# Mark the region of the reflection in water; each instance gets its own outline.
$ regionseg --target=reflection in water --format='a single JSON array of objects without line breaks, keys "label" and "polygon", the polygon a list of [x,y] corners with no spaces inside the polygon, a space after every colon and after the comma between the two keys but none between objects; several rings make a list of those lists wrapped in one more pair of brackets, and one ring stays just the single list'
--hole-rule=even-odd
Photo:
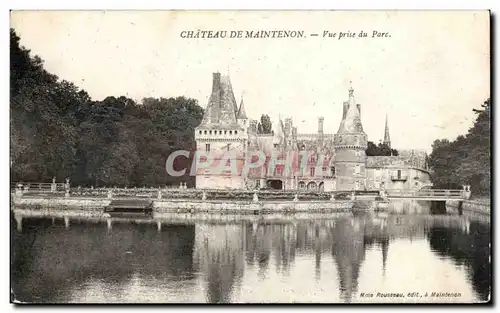
[{"label": "reflection in water", "polygon": [[[396,292],[391,286],[400,286],[401,274],[419,277],[412,281],[414,290],[444,291],[451,281],[465,290],[461,299],[436,298],[431,301],[452,301],[467,302],[487,300],[491,283],[489,259],[489,226],[458,216],[409,215],[381,217],[347,215],[339,218],[303,220],[292,222],[197,223],[193,225],[170,225],[165,222],[160,230],[153,224],[114,223],[110,232],[105,222],[71,221],[71,227],[65,229],[63,220],[41,219],[24,219],[22,234],[12,228],[13,251],[11,260],[13,289],[17,300],[32,302],[197,302],[225,303],[232,302],[353,302],[365,301],[359,293],[383,291]],[[428,262],[430,275],[418,271],[418,262]],[[402,253],[414,264],[401,264]],[[436,279],[443,281],[443,286],[435,286]],[[435,277],[439,271],[445,271],[442,277]],[[427,246],[420,245],[427,240]]]}]

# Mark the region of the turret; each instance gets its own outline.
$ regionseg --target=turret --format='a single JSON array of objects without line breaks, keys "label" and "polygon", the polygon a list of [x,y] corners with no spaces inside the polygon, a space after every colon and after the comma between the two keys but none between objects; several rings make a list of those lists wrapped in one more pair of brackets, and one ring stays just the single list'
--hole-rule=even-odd
[{"label": "turret", "polygon": [[[196,166],[196,188],[244,188],[244,181],[241,175],[237,175],[244,161],[245,156],[246,144],[248,140],[248,135],[246,131],[247,120],[243,105],[237,106],[229,76],[224,76],[219,73],[213,73],[212,80],[212,90],[201,123],[195,130],[196,150],[207,155],[206,163],[211,165],[208,167]],[[218,169],[219,163],[227,157],[231,157],[231,161],[226,164],[235,165],[236,173],[232,170],[222,171]]]},{"label": "turret", "polygon": [[249,125],[248,124],[248,118],[246,114],[243,98],[242,96],[239,108],[237,112],[237,120],[239,125],[240,125],[246,132]]},{"label": "turret", "polygon": [[351,190],[364,189],[366,178],[365,168],[366,160],[367,137],[363,129],[360,117],[360,106],[357,105],[354,96],[354,91],[352,87],[349,90],[349,100],[347,103],[347,108],[344,107],[345,115],[341,122],[337,133],[334,137],[334,143],[336,155],[335,158],[337,182],[337,190]]}]

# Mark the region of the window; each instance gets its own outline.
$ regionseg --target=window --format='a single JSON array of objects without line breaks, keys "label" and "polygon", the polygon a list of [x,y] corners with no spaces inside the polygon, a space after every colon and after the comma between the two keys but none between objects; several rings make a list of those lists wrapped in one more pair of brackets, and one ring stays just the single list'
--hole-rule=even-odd
[{"label": "window", "polygon": [[275,170],[275,176],[282,176],[283,174],[283,168],[281,167],[276,167]]},{"label": "window", "polygon": [[316,168],[312,167],[310,169],[310,176],[314,177],[315,175],[315,169]]},{"label": "window", "polygon": [[211,129],[209,132],[210,136],[212,133]]},{"label": "window", "polygon": [[237,135],[238,131],[237,133],[237,129],[236,131],[235,129],[234,134]]},{"label": "window", "polygon": [[359,175],[361,171],[360,165],[356,165],[355,168],[355,174]]},{"label": "window", "polygon": [[207,133],[206,129],[204,132],[205,136]]},{"label": "window", "polygon": [[400,178],[401,178],[401,170],[397,170],[397,177]]},{"label": "window", "polygon": [[210,150],[210,144],[206,144],[205,147],[207,152],[211,151]]},{"label": "window", "polygon": [[274,144],[274,148],[278,148],[278,144]]},{"label": "window", "polygon": [[330,169],[330,173],[332,177],[335,176],[335,167],[331,167]]},{"label": "window", "polygon": [[224,134],[227,134],[227,130],[226,131],[225,129]]},{"label": "window", "polygon": [[219,134],[222,135],[222,130],[221,131],[220,129]]},{"label": "window", "polygon": [[322,173],[323,175],[327,175],[327,168],[323,167],[322,169]]},{"label": "window", "polygon": [[225,147],[227,147],[227,151],[231,150],[230,149],[230,145],[229,144]]},{"label": "window", "polygon": [[199,132],[200,136],[202,133],[201,129]]},{"label": "window", "polygon": [[229,134],[232,135],[232,131],[230,129]]}]

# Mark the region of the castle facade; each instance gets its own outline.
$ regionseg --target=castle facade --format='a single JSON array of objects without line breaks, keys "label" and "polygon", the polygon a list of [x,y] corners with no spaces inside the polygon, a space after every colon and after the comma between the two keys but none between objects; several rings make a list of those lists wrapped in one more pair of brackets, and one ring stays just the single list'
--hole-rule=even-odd
[{"label": "castle facade", "polygon": [[[280,119],[273,127],[273,133],[263,134],[258,128],[258,122],[247,117],[243,100],[237,105],[229,76],[214,73],[211,94],[201,123],[195,130],[196,150],[204,153],[204,159],[196,168],[196,188],[211,189],[249,189],[266,188],[287,190],[344,191],[357,190],[402,189],[417,189],[431,186],[426,152],[417,150],[400,150],[398,156],[366,156],[368,138],[363,129],[361,118],[361,105],[355,101],[354,91],[351,86],[348,95],[348,100],[343,103],[341,123],[336,134],[328,134],[323,132],[324,117],[318,117],[318,133],[308,134],[299,133],[291,118]],[[390,147],[391,143],[387,118],[386,117],[384,143]]]}]

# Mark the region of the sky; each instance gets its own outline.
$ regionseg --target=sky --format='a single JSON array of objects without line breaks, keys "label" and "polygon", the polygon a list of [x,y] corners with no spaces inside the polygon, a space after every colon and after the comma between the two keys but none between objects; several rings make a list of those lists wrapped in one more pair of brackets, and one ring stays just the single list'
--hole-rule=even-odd
[{"label": "sky", "polygon": [[[490,96],[490,24],[488,11],[229,11],[13,11],[11,15],[11,25],[21,38],[21,44],[43,59],[47,70],[87,91],[95,101],[110,96],[126,96],[139,101],[145,97],[166,97],[185,96],[197,99],[202,107],[206,107],[211,90],[212,72],[229,73],[238,104],[243,96],[249,118],[259,119],[262,114],[268,114],[273,119],[291,117],[300,134],[317,132],[318,116],[324,116],[324,133],[335,133],[339,127],[342,111],[342,103],[348,99],[348,89],[352,84],[357,102],[361,104],[363,126],[369,140],[376,142],[383,139],[386,113],[388,117],[393,148],[430,150],[433,140],[445,138],[452,140],[468,131],[475,119],[472,109],[480,106]],[[181,38],[181,31],[233,31],[287,30],[304,31],[304,38]],[[342,39],[323,37],[325,31],[332,33],[354,33],[356,37]],[[390,37],[372,37],[373,32],[388,33]],[[365,39],[356,36],[362,31],[368,34]]]}]

